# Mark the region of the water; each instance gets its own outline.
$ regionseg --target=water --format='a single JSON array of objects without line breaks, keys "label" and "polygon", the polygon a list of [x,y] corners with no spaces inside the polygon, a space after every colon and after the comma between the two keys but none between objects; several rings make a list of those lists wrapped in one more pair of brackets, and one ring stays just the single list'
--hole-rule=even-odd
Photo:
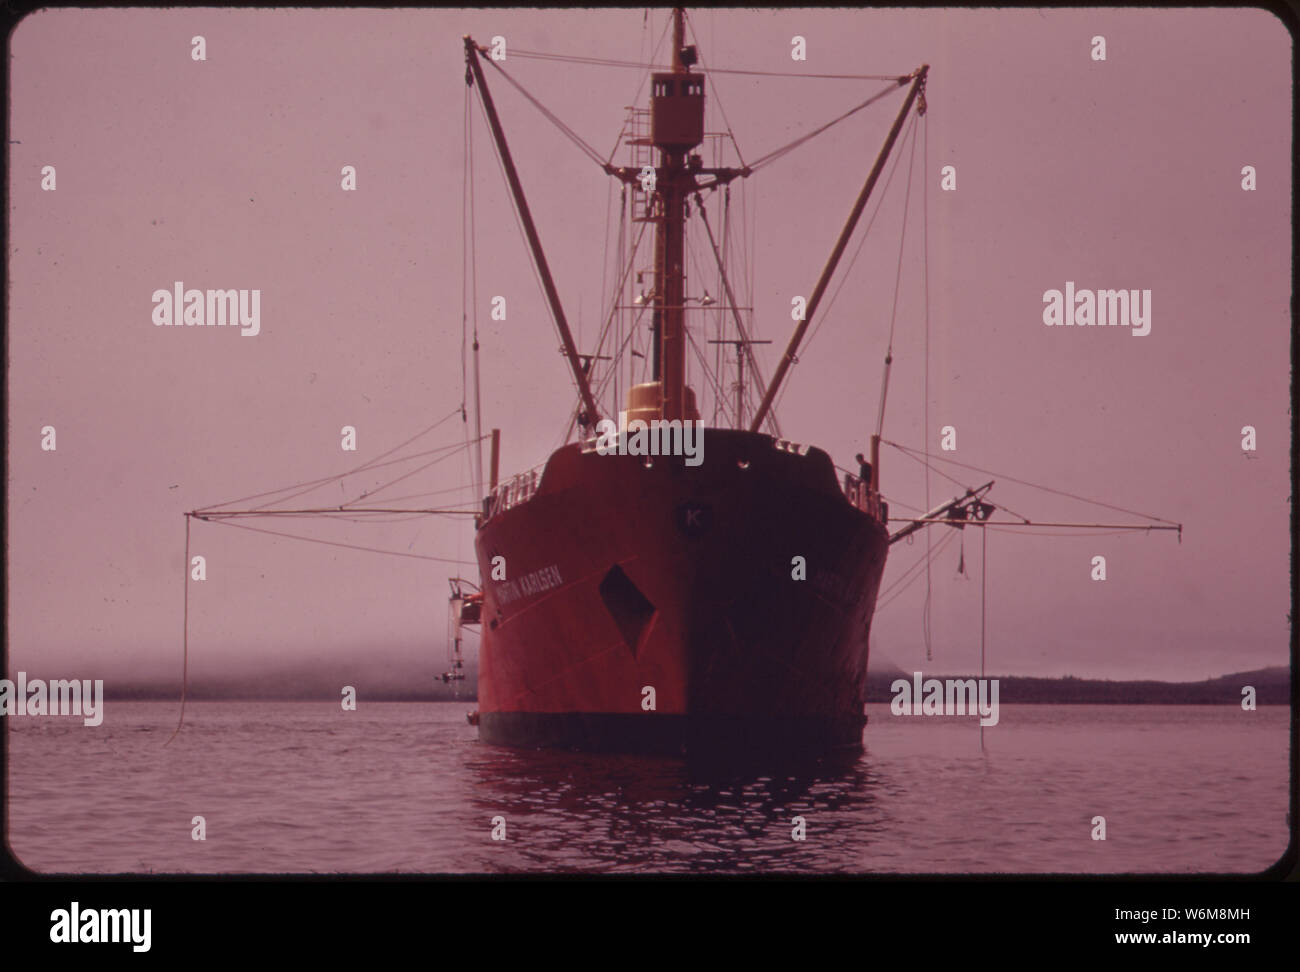
[{"label": "water", "polygon": [[[865,754],[796,771],[697,772],[672,759],[513,751],[480,744],[464,717],[471,704],[364,703],[353,713],[335,703],[191,702],[181,734],[164,749],[178,712],[176,703],[108,703],[100,728],[83,727],[79,718],[6,718],[9,740],[9,844],[21,861],[39,872],[333,873],[338,872],[607,872],[994,873],[1256,872],[1273,864],[1285,850],[1288,830],[1289,711],[1286,707],[1136,706],[1004,705],[980,751],[978,721],[961,718],[892,716],[887,705],[870,706]],[[493,817],[505,817],[506,841],[492,840]],[[192,840],[195,815],[206,818],[206,841]],[[1097,815],[1106,819],[1106,841],[1091,839]],[[806,840],[791,839],[796,815],[805,818]]]}]

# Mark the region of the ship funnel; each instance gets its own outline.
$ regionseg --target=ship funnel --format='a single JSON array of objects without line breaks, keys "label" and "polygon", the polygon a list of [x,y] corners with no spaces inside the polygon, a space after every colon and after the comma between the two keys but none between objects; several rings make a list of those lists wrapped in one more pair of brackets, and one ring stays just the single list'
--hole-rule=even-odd
[{"label": "ship funnel", "polygon": [[[647,422],[664,418],[662,410],[663,406],[662,386],[660,382],[649,382],[632,386],[628,391],[627,397],[626,418],[628,422],[639,420]],[[700,419],[693,388],[686,386],[684,390],[684,416],[670,416],[670,418],[682,418],[688,421],[695,421]]]}]

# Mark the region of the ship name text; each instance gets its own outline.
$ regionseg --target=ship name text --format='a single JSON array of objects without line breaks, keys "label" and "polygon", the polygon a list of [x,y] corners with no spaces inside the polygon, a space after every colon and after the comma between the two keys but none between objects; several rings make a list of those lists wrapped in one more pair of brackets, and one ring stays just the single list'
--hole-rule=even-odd
[{"label": "ship name text", "polygon": [[564,581],[556,564],[539,569],[515,579],[505,581],[495,585],[494,590],[500,604],[507,604],[522,597],[533,596],[559,587]]}]

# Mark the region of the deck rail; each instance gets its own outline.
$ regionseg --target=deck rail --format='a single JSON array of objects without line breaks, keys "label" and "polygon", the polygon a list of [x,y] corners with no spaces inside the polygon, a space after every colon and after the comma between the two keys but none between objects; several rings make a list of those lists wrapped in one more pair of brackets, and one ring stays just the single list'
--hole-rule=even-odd
[{"label": "deck rail", "polygon": [[539,471],[536,467],[518,474],[500,484],[484,500],[484,520],[489,519],[496,515],[528,501],[536,492],[540,479]]}]

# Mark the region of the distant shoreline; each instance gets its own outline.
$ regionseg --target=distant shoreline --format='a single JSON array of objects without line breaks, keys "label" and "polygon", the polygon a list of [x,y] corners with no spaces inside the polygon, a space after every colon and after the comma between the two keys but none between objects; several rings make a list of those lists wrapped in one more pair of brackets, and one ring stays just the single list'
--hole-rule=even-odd
[{"label": "distant shoreline", "polygon": [[[1097,679],[988,675],[999,680],[1000,704],[1178,704],[1241,705],[1243,686],[1255,688],[1255,705],[1287,705],[1291,703],[1291,677],[1289,668],[1279,666],[1187,683],[1146,680],[1117,681]],[[306,685],[303,678],[279,678],[252,691],[239,684],[189,685],[189,701],[340,701],[334,681],[317,675]],[[474,692],[454,698],[432,686],[427,691],[367,684],[360,680],[356,685],[358,701],[413,702],[454,702],[478,704]],[[115,686],[106,679],[105,696],[106,701],[180,701],[180,685],[140,684]],[[868,674],[866,697],[867,703],[888,703],[894,698],[891,686],[896,679],[911,679],[913,674],[893,669]],[[970,679],[978,676],[926,673],[925,678]]]},{"label": "distant shoreline", "polygon": [[[1177,704],[1240,705],[1243,699],[1243,687],[1254,687],[1256,705],[1288,705],[1291,701],[1291,677],[1289,668],[1278,667],[1231,674],[1198,682],[1168,682],[1153,680],[1117,681],[1071,677],[1053,678],[988,675],[998,679],[1001,704]],[[891,686],[896,679],[912,680],[912,674],[894,670],[889,672],[869,673],[867,681],[867,703],[890,702],[894,696]],[[926,673],[925,678],[948,679],[973,679],[975,675],[942,675]]]}]

